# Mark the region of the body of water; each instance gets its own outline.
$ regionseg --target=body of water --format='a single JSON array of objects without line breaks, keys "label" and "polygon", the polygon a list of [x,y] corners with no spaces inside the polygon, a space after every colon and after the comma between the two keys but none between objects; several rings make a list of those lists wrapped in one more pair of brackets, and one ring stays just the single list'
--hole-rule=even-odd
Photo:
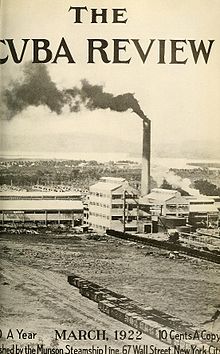
[{"label": "body of water", "polygon": [[[130,153],[108,153],[84,152],[64,153],[50,152],[42,153],[16,152],[11,151],[9,152],[5,152],[0,154],[0,158],[11,159],[46,159],[69,160],[84,160],[88,161],[95,160],[99,162],[119,161],[124,160],[128,160],[136,162],[141,164],[141,157],[133,157],[128,154]],[[188,164],[190,163],[219,163],[220,165],[220,160],[204,159],[204,160],[180,158],[168,158],[152,157],[152,168],[160,166],[166,169],[168,168],[187,169],[192,169],[196,167]]]}]

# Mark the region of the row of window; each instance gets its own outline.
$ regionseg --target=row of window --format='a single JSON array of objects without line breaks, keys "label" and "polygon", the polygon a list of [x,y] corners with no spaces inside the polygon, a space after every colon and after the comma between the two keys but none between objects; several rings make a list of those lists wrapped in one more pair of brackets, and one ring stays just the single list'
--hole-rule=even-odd
[{"label": "row of window", "polygon": [[60,210],[62,211],[54,210],[39,210],[19,211],[15,211],[11,210],[13,211],[1,211],[0,214],[19,214],[27,215],[32,214],[30,215],[34,214],[38,215],[39,214],[59,214],[65,214],[72,215],[78,213],[82,214],[83,212],[83,210]]},{"label": "row of window", "polygon": [[167,204],[166,206],[171,209],[172,207],[172,209],[177,208],[181,208],[185,209],[189,208],[189,205],[187,204]]},{"label": "row of window", "polygon": [[[138,196],[134,194],[135,195],[129,194],[126,193],[125,195],[125,199],[134,199],[134,200],[138,198]],[[112,194],[112,199],[123,199],[124,197],[124,195],[122,194]]]},{"label": "row of window", "polygon": [[[90,195],[93,196],[105,198],[110,198],[111,196],[111,194],[109,194],[98,192],[90,192]],[[112,199],[123,199],[123,194],[112,194]],[[139,197],[135,194],[133,195],[131,194],[127,194],[126,192],[125,197],[126,198],[135,199]]]},{"label": "row of window", "polygon": [[90,212],[90,216],[100,217],[101,218],[108,219],[109,221],[110,217],[109,215],[102,214],[100,213]]},{"label": "row of window", "polygon": [[81,196],[80,195],[72,196],[45,196],[47,195],[39,196],[7,196],[0,195],[0,200],[81,200]]},{"label": "row of window", "polygon": [[135,195],[129,194],[126,193],[125,197],[127,198],[125,199],[137,199],[138,197],[138,196],[134,194]]},{"label": "row of window", "polygon": [[[130,210],[130,211],[138,207],[136,206],[138,205],[132,204],[127,204],[126,202],[125,207],[126,210]],[[121,209],[125,206],[122,204],[112,204],[112,208],[115,208],[118,209],[116,208]]]},{"label": "row of window", "polygon": [[97,202],[92,202],[91,200],[90,205],[94,205],[99,206],[105,208],[110,208],[110,205],[109,204],[105,204]]},{"label": "row of window", "polygon": [[112,204],[112,208],[115,209],[122,209],[123,208],[123,204]]},{"label": "row of window", "polygon": [[171,213],[166,213],[166,216],[174,216],[178,215],[178,217],[186,217],[186,214],[182,213],[178,213],[174,212],[173,213],[169,212]]},{"label": "row of window", "polygon": [[90,226],[95,229],[99,229],[105,231],[106,230],[106,226],[94,224],[92,223],[90,223]]},{"label": "row of window", "polygon": [[110,198],[111,195],[109,194],[107,194],[99,192],[90,192],[90,196],[91,195],[98,197],[106,198]]},{"label": "row of window", "polygon": [[213,201],[190,201],[190,205],[214,205]]},{"label": "row of window", "polygon": [[[98,207],[106,208],[110,208],[110,205],[109,204],[105,204],[97,202],[92,202],[91,200],[90,205],[100,206]],[[121,209],[123,208],[123,204],[113,204],[111,205],[112,209]],[[134,210],[132,209],[136,208],[136,205],[128,204],[126,204],[125,208],[129,210]]]},{"label": "row of window", "polygon": [[166,210],[173,211],[173,212],[183,210],[181,211],[188,210],[188,208],[180,208],[168,206],[167,205]]},{"label": "row of window", "polygon": [[123,195],[121,194],[112,194],[112,199],[122,199],[123,197]]},{"label": "row of window", "polygon": [[[97,217],[105,219],[110,220],[110,216],[108,215],[106,215],[98,213],[91,212],[90,215],[91,216]],[[121,215],[112,215],[111,218],[111,220],[118,220],[122,221],[123,220],[123,216]],[[130,222],[134,220],[137,220],[137,216],[126,216],[126,222]]]}]

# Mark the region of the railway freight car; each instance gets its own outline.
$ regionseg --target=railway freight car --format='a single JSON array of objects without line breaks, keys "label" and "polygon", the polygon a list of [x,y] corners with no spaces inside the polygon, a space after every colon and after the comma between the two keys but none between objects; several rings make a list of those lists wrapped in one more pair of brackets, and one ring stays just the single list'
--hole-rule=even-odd
[{"label": "railway freight car", "polygon": [[[125,296],[103,287],[74,274],[68,276],[68,283],[78,288],[81,295],[97,303],[99,310],[107,315],[120,321],[156,339],[173,346],[180,346],[180,348],[191,349],[192,340],[182,339],[181,333],[194,334],[197,329],[190,324],[182,321],[176,317],[153,308],[144,304],[141,304]],[[199,348],[210,345],[219,349],[218,344],[209,343],[205,340],[197,341],[197,340],[192,342],[198,347]],[[162,337],[161,333],[170,333],[173,329],[177,335],[172,338],[168,335]]]}]

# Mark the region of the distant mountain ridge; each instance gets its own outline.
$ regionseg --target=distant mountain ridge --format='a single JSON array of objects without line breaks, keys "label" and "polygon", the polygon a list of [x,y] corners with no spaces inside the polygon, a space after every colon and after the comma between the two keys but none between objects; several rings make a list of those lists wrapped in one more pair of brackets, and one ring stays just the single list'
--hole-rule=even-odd
[{"label": "distant mountain ridge", "polygon": [[[32,136],[25,135],[21,136],[16,134],[7,139],[2,139],[1,147],[2,151],[28,151],[32,153],[35,152],[65,152],[69,153],[74,152],[87,152],[118,153],[129,153],[130,156],[137,157],[141,157],[142,147],[142,142],[140,139],[140,143],[135,143],[127,140],[126,136],[121,138],[100,135],[96,134],[74,133],[70,133],[66,134],[57,134],[52,136],[48,134],[45,134],[39,137],[31,135]],[[152,146],[152,155],[156,157],[184,158],[195,159],[220,159],[220,143],[212,140],[204,142],[192,141],[187,141],[183,144],[182,142],[177,144],[173,143],[157,143]]]},{"label": "distant mountain ridge", "polygon": [[141,145],[133,143],[125,139],[120,139],[116,137],[112,137],[92,134],[70,133],[68,134],[58,134],[51,136],[49,134],[45,134],[40,137],[30,136],[26,135],[22,136],[14,136],[7,140],[3,142],[3,149],[8,151],[13,150],[18,150],[34,152],[34,151],[43,152],[49,152],[53,151],[62,152],[101,152],[105,153],[130,152],[136,154],[141,154]]},{"label": "distant mountain ridge", "polygon": [[172,143],[164,144],[158,144],[155,149],[155,155],[159,157],[163,157],[178,158],[182,157],[192,159],[220,159],[220,142],[211,140],[209,141],[187,141],[184,143],[180,143],[176,144]]}]

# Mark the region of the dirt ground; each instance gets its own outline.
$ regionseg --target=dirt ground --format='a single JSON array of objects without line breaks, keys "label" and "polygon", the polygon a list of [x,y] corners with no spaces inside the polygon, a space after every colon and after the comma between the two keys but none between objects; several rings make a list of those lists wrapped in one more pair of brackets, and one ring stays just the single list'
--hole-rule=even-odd
[{"label": "dirt ground", "polygon": [[[109,337],[109,343],[115,343],[113,334],[116,329],[128,329],[128,327],[100,312],[97,308],[97,304],[81,296],[77,289],[67,284],[67,275],[73,273],[77,274],[151,306],[177,316],[201,328],[201,323],[211,318],[220,303],[220,265],[187,257],[173,260],[167,258],[166,252],[150,247],[110,238],[104,241],[88,240],[86,235],[71,236],[57,235],[17,235],[1,234],[1,329],[3,334],[2,341],[8,329],[24,328],[38,333],[37,340],[48,345],[54,344],[54,328],[59,330],[66,329],[106,329]],[[206,328],[215,332],[220,330],[220,321],[218,320],[213,324],[209,324]],[[143,336],[144,344],[157,342],[147,336]]]}]

